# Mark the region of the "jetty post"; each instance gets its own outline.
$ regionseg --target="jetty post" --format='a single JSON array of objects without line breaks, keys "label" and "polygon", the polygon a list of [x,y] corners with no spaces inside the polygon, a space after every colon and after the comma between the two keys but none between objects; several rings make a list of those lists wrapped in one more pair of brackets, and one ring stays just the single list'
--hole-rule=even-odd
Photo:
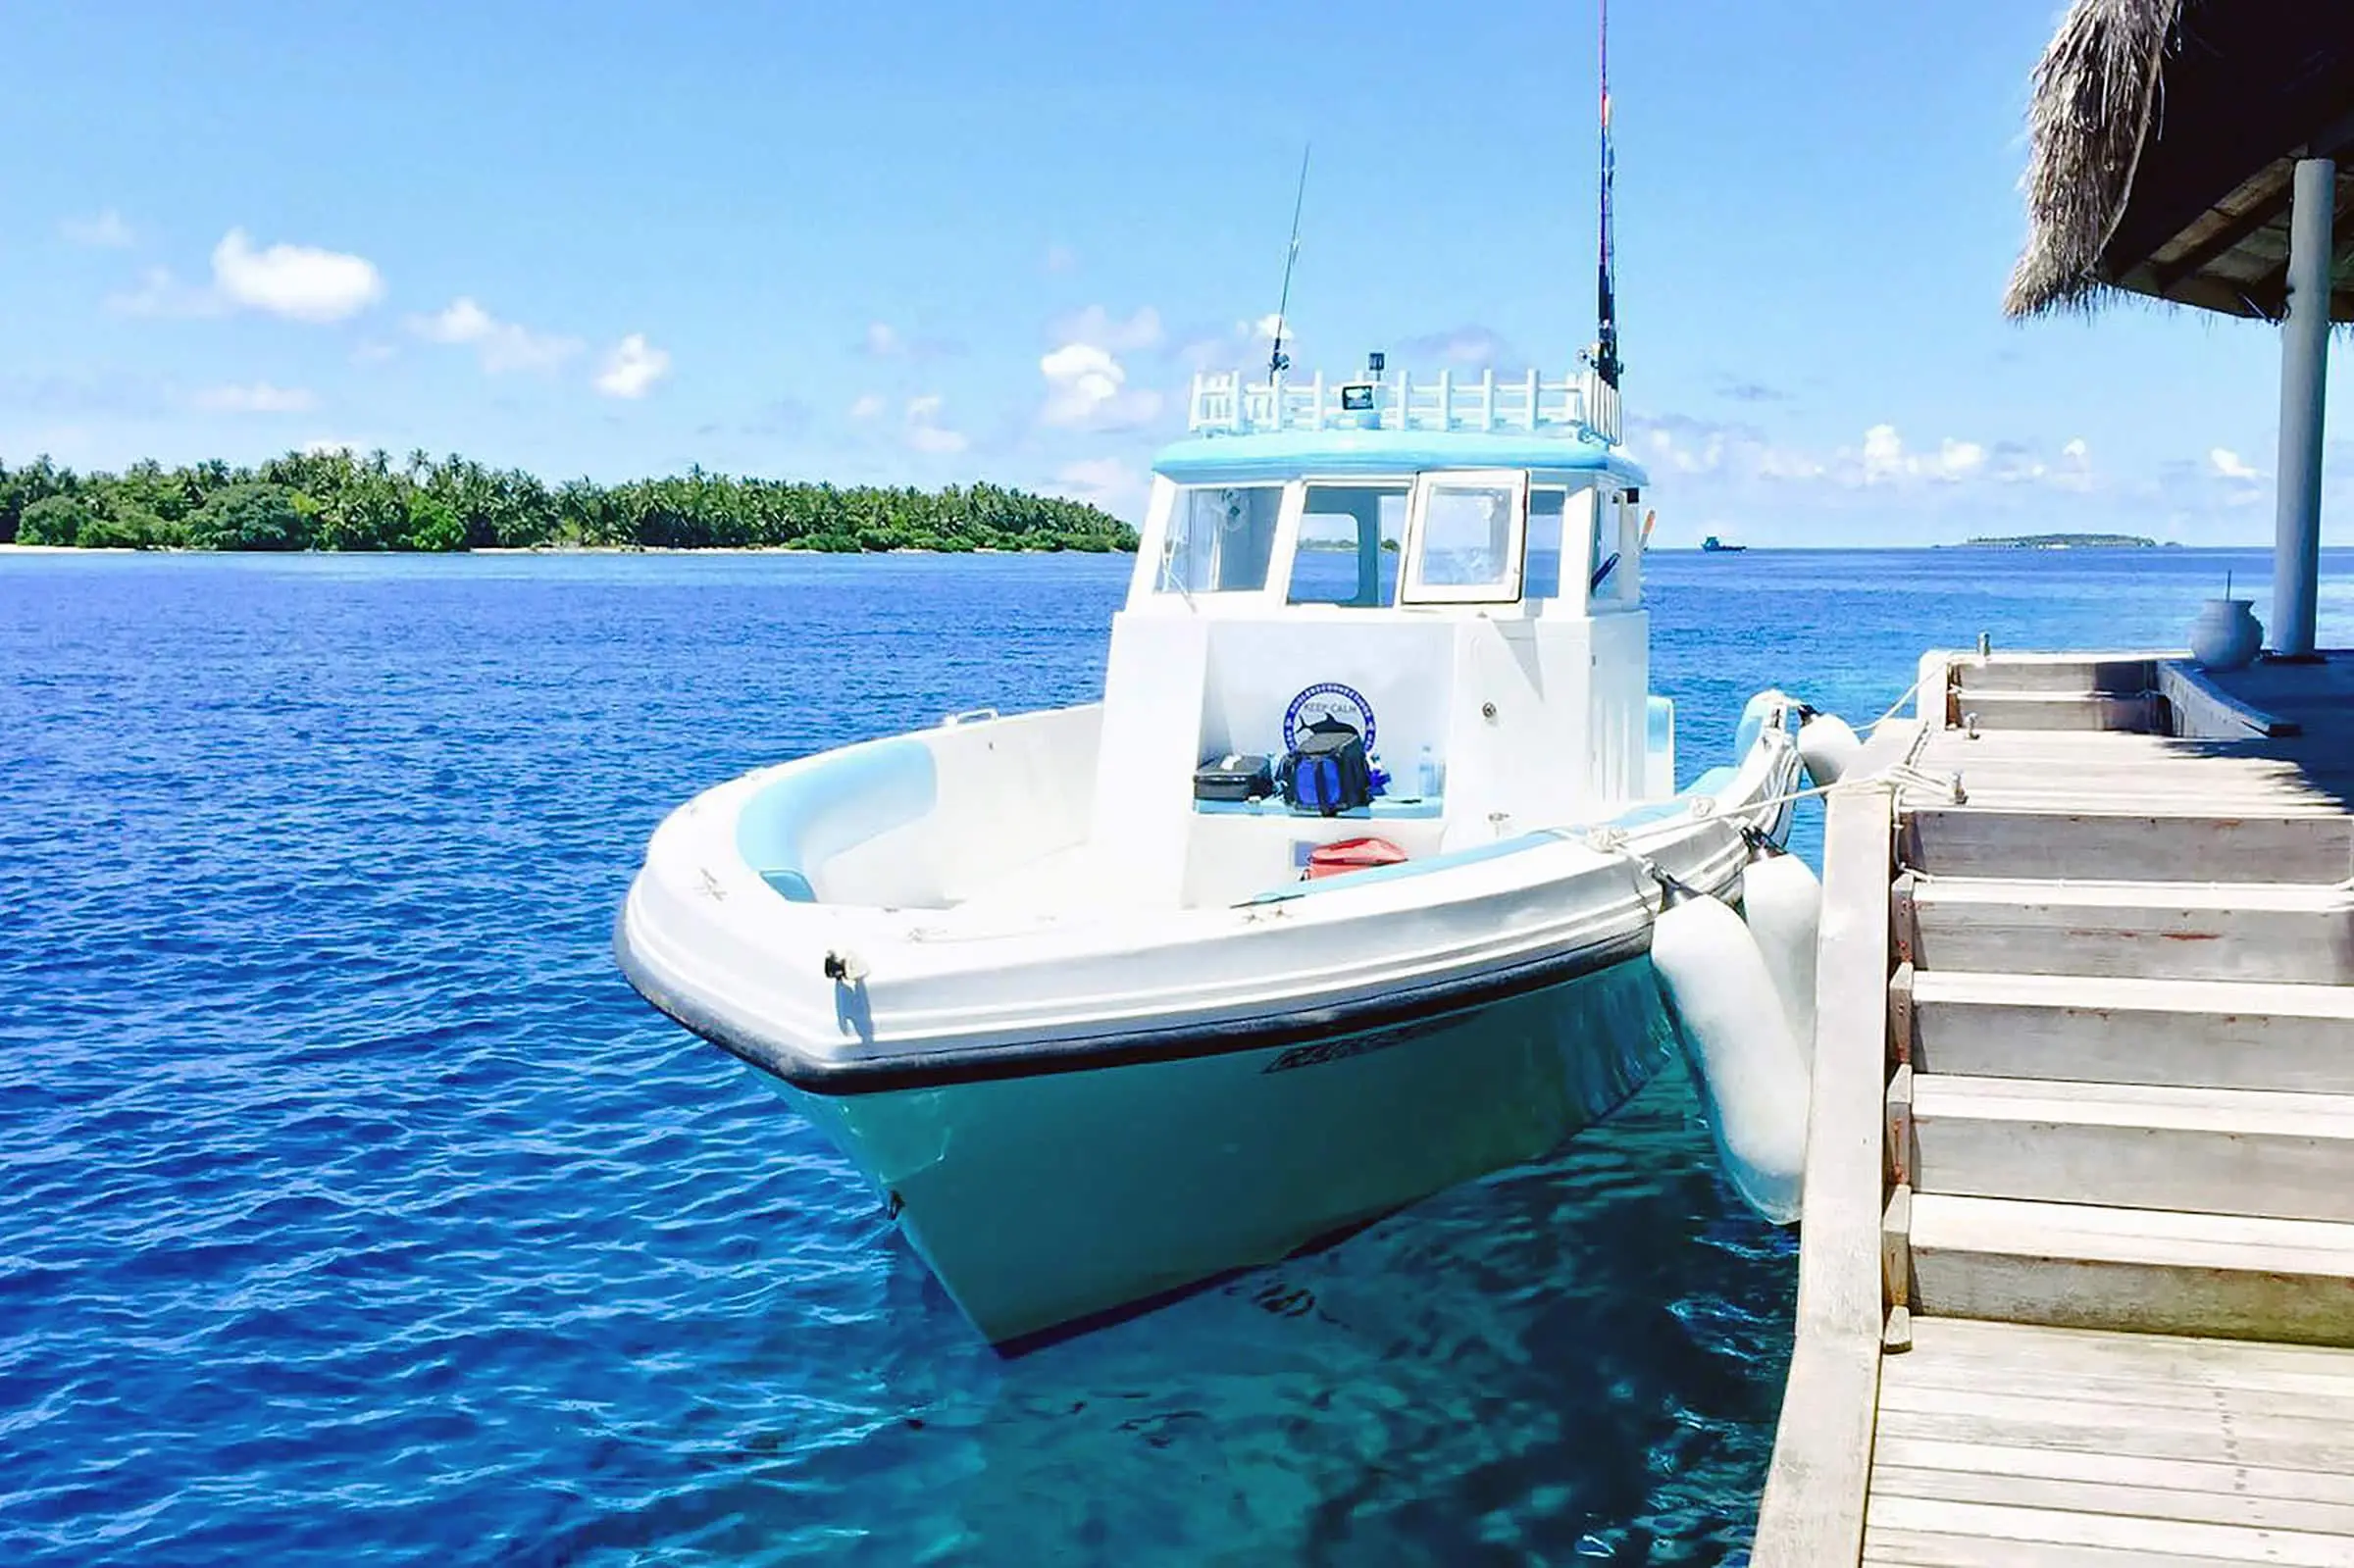
[{"label": "jetty post", "polygon": [[2330,327],[2331,241],[2335,205],[2336,164],[2330,157],[2305,157],[2294,163],[2289,246],[2285,270],[2286,314],[2282,329],[2273,644],[2277,656],[2304,660],[2315,655],[2328,345]]}]

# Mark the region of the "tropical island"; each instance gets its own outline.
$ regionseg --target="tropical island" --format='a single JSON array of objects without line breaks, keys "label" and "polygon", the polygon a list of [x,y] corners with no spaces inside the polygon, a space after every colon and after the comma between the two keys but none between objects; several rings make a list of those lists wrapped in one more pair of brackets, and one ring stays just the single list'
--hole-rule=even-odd
[{"label": "tropical island", "polygon": [[118,473],[77,474],[43,457],[13,470],[0,463],[0,544],[136,549],[449,552],[481,549],[776,548],[847,553],[890,550],[1133,551],[1139,542],[1135,530],[1094,505],[984,483],[928,491],[905,487],[850,486],[729,476],[701,471],[605,485],[582,478],[551,485],[523,470],[495,470],[454,455],[436,461],[419,450],[397,465],[382,450],[365,455],[338,449],[290,453],[248,469],[214,460],[172,469],[144,461]]},{"label": "tropical island", "polygon": [[2155,548],[2159,542],[2146,536],[2106,533],[2065,532],[2003,536],[1975,536],[1964,541],[1960,548],[2051,549],[2097,548]]}]

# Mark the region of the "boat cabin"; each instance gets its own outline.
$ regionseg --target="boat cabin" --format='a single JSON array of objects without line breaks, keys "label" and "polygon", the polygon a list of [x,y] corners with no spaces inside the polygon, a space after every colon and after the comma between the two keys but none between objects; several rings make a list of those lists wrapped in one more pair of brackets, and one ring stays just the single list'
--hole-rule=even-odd
[{"label": "boat cabin", "polygon": [[[1546,827],[1604,820],[1672,789],[1672,714],[1648,694],[1648,620],[1642,600],[1643,473],[1618,446],[1616,390],[1593,375],[1413,379],[1376,371],[1355,381],[1198,376],[1191,394],[1188,436],[1160,453],[1132,584],[1112,631],[1096,787],[1094,839],[1134,845],[1121,859],[1131,897],[1195,905],[1229,903],[1300,877],[1315,848],[1342,838],[1378,835],[1415,859],[1469,850]],[[1371,763],[1370,798],[1332,815],[1235,784],[1262,757],[1276,775],[1306,733],[1356,730]]]}]

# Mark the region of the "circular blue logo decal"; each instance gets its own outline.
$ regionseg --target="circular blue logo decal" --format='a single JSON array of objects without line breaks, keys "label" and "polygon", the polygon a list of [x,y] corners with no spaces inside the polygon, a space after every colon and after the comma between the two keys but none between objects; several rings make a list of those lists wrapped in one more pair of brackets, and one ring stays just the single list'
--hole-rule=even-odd
[{"label": "circular blue logo decal", "polygon": [[1283,739],[1287,751],[1296,748],[1300,730],[1321,719],[1336,719],[1360,731],[1368,753],[1374,748],[1376,720],[1370,704],[1359,692],[1344,684],[1329,682],[1312,684],[1302,691],[1291,701],[1284,719]]}]

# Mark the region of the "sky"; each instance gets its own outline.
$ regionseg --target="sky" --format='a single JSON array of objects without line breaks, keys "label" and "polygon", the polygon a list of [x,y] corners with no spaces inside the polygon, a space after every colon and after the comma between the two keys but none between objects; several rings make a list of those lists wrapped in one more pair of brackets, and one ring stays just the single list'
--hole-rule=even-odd
[{"label": "sky", "polygon": [[[1289,319],[1296,369],[1354,372],[1372,348],[1417,373],[1565,368],[1594,335],[1596,59],[1591,0],[1535,4],[107,4],[13,0],[0,15],[0,463],[251,460],[317,444],[436,452],[603,481],[688,469],[922,486],[984,480],[1087,498],[1135,521],[1155,447],[1181,434],[1194,371],[1264,364],[1303,149],[1313,147]],[[1928,544],[1998,531],[2120,531],[2196,544],[2258,543],[2271,536],[2279,352],[2270,328],[2135,304],[2086,319],[2007,323],[1998,300],[2025,228],[2019,190],[2028,75],[2061,11],[2056,0],[1892,6],[1868,0],[1620,0],[1612,18],[1619,305],[1630,444],[1651,470],[1661,544]],[[2354,506],[2354,384],[2338,377],[2326,512]]]}]

